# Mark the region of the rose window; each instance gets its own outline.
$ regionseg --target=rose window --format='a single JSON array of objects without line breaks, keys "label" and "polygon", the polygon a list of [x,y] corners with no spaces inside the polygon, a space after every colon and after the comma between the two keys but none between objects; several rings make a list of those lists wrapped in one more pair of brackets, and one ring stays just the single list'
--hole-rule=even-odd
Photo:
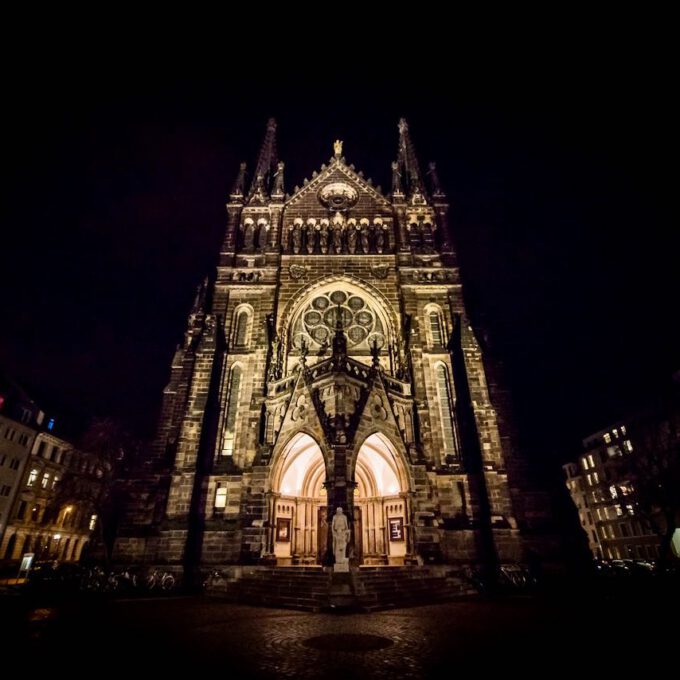
[{"label": "rose window", "polygon": [[313,350],[324,346],[330,346],[339,319],[347,339],[348,349],[367,350],[376,342],[380,348],[386,343],[383,325],[373,308],[364,299],[352,292],[338,289],[314,297],[298,317],[293,327],[292,342],[294,348],[299,349],[304,341],[309,349]]}]

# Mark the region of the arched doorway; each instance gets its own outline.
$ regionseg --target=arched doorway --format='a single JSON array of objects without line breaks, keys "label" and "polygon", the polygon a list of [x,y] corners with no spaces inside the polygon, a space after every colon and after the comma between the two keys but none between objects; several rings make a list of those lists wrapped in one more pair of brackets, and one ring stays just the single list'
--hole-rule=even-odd
[{"label": "arched doorway", "polygon": [[271,550],[279,564],[319,564],[324,553],[327,535],[326,514],[326,493],[323,485],[326,480],[324,460],[320,447],[312,437],[301,432],[291,440],[274,474],[272,486],[271,511],[272,522],[270,542]]},{"label": "arched doorway", "polygon": [[355,468],[355,532],[361,534],[360,552],[358,556],[362,564],[404,564],[405,556],[410,553],[409,530],[409,503],[407,475],[394,448],[383,435],[377,433],[368,437],[362,445],[357,456]]},{"label": "arched doorway", "polygon": [[[278,564],[320,564],[325,553],[328,533],[327,514],[327,498],[325,489],[326,473],[323,455],[317,442],[309,435],[300,433],[290,441],[272,476],[269,553],[274,555]],[[389,441],[381,434],[373,434],[364,441],[357,456],[355,468],[354,527],[355,539],[355,557],[363,564],[403,564],[405,556],[410,552],[408,536],[409,527],[408,486],[406,473]]]}]

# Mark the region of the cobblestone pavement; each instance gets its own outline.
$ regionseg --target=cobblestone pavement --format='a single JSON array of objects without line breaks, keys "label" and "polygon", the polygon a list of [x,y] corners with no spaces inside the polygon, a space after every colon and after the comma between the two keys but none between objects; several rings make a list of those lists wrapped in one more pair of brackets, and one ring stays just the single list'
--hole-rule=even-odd
[{"label": "cobblestone pavement", "polygon": [[[635,641],[628,653],[647,659],[646,644],[660,645],[663,635],[649,615],[623,602],[588,611],[587,602],[520,600],[459,602],[369,614],[349,615],[316,614],[233,605],[216,600],[196,598],[176,599],[70,603],[28,611],[21,628],[13,628],[28,653],[50,658],[67,655],[72,665],[89,654],[99,670],[136,675],[142,672],[182,675],[185,664],[190,670],[188,680],[204,669],[221,669],[224,678],[404,678],[453,677],[464,670],[517,672],[542,678],[560,669],[578,671],[581,643],[597,632],[597,646],[603,653],[590,659],[589,670],[606,669],[611,659],[606,650],[619,654],[622,636]],[[376,635],[387,638],[393,643],[385,649],[332,651],[318,650],[304,643],[312,636],[343,633]]]}]

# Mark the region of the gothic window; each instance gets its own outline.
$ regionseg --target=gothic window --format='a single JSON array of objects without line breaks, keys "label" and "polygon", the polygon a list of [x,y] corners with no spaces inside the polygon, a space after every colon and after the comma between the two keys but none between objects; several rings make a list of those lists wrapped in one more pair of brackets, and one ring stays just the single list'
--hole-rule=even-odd
[{"label": "gothic window", "polygon": [[227,487],[222,485],[223,484],[218,484],[215,495],[215,499],[214,506],[215,512],[224,512],[227,502]]},{"label": "gothic window", "polygon": [[240,395],[241,377],[242,370],[240,366],[234,366],[231,371],[229,381],[223,445],[222,456],[232,456],[234,451],[234,443],[239,399]]},{"label": "gothic window", "polygon": [[386,343],[386,333],[382,321],[369,302],[350,290],[336,289],[316,296],[303,310],[294,325],[292,335],[293,348],[299,349],[303,341],[309,349],[315,350],[324,346],[329,346],[339,320],[346,336],[349,349],[368,351],[375,341],[380,349]]},{"label": "gothic window", "polygon": [[237,347],[245,347],[247,343],[248,317],[248,312],[244,309],[237,313],[234,335],[234,345]]},{"label": "gothic window", "polygon": [[433,347],[439,347],[443,345],[443,336],[440,315],[435,311],[431,311],[429,314],[429,321]]},{"label": "gothic window", "polygon": [[455,427],[452,414],[453,412],[453,403],[450,383],[447,369],[443,364],[439,364],[436,369],[436,382],[437,400],[439,405],[444,445],[444,455],[450,455],[457,456],[456,436]]}]

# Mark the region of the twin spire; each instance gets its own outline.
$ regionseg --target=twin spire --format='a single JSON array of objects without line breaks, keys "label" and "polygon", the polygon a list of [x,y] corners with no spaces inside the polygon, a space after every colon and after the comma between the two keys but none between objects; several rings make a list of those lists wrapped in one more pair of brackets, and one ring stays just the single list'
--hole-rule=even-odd
[{"label": "twin spire", "polygon": [[[245,199],[249,202],[265,202],[268,197],[283,199],[284,193],[284,163],[278,160],[276,140],[276,122],[274,118],[270,118],[267,123],[266,131],[248,192],[246,194],[246,163],[241,163],[237,177],[230,193],[231,200]],[[416,201],[424,201],[427,194],[424,180],[406,120],[401,118],[398,125],[399,135],[399,142],[397,160],[392,163],[392,196],[407,196]],[[435,163],[431,162],[428,166],[427,177],[431,195],[435,198],[443,198],[444,194],[439,179]],[[334,144],[334,157],[339,158],[342,153],[342,141],[336,140]]]},{"label": "twin spire", "polygon": [[279,161],[276,143],[276,122],[274,118],[270,118],[267,123],[265,135],[258,157],[257,163],[251,181],[250,187],[246,195],[246,162],[241,163],[237,177],[230,193],[230,199],[241,199],[246,198],[249,202],[259,200],[264,201],[269,197],[284,198],[284,163]]}]

